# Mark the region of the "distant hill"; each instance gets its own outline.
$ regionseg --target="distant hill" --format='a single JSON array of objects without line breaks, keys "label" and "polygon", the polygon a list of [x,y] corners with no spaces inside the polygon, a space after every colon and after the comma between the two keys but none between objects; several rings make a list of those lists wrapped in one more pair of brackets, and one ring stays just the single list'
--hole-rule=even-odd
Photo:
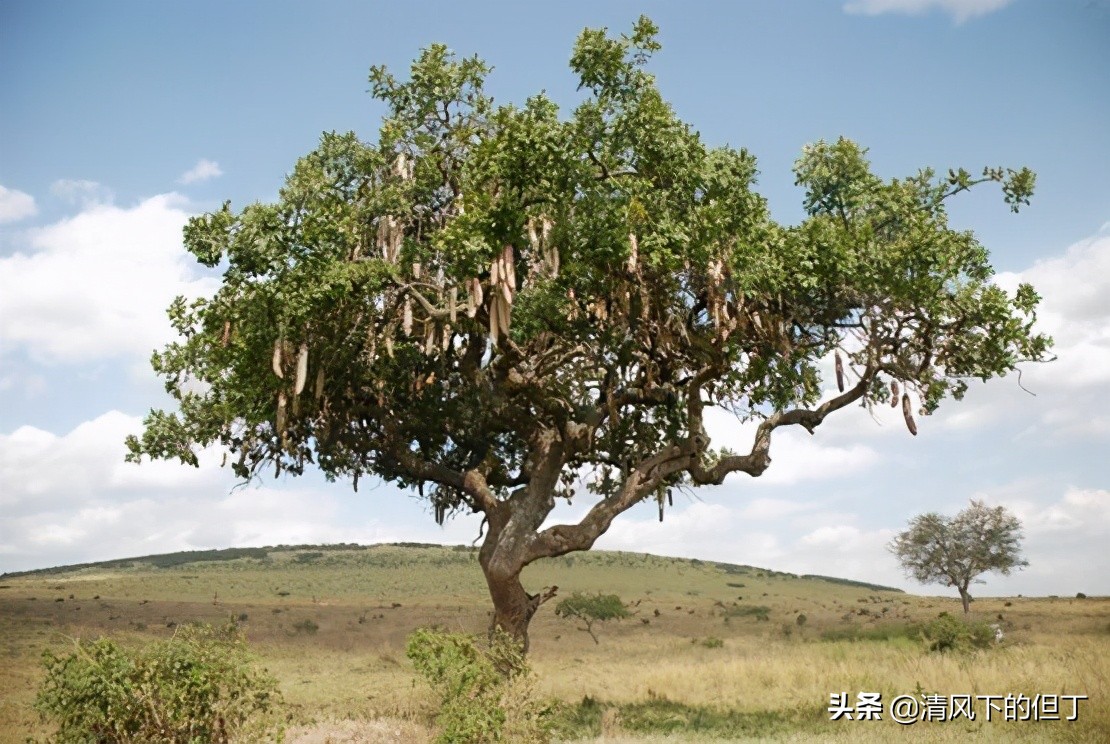
[{"label": "distant hill", "polygon": [[[197,563],[232,562],[248,559],[264,561],[276,556],[288,557],[299,563],[312,562],[328,553],[368,551],[380,548],[398,548],[440,552],[446,549],[467,553],[476,552],[477,548],[467,545],[447,546],[431,543],[399,542],[373,545],[346,543],[318,545],[282,545],[261,547],[200,550],[141,556],[6,573],[0,574],[0,579],[28,576],[48,576],[101,570],[154,569],[169,569]],[[901,589],[849,579],[811,574],[801,575],[744,565],[694,559],[663,557],[646,554],[635,554],[639,557],[692,567],[714,567],[726,574],[754,576],[761,578],[787,578],[812,580],[876,591],[904,593]],[[608,563],[608,557],[633,555],[619,552],[594,550],[579,554],[579,558],[589,561],[591,556]]]}]

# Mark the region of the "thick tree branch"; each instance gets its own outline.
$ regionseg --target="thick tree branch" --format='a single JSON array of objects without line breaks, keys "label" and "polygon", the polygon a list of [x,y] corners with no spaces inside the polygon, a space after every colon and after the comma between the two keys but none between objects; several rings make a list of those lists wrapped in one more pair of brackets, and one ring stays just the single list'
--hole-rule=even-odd
[{"label": "thick tree branch", "polygon": [[470,496],[476,508],[488,514],[497,507],[498,502],[484,475],[475,469],[458,471],[441,464],[424,459],[415,453],[398,448],[392,448],[388,453],[400,469],[413,479],[433,482],[454,489]]},{"label": "thick tree branch", "polygon": [[870,368],[861,377],[857,384],[843,393],[827,401],[815,409],[794,409],[773,414],[760,423],[757,429],[752,448],[748,454],[724,457],[711,468],[705,468],[699,463],[692,464],[689,471],[695,485],[721,484],[726,476],[733,472],[744,472],[754,477],[761,475],[770,464],[771,433],[780,426],[799,425],[812,434],[829,414],[861,399],[865,394],[876,371]]},{"label": "thick tree branch", "polygon": [[[685,442],[669,446],[643,461],[631,471],[617,493],[598,502],[578,524],[553,526],[539,533],[533,542],[526,563],[541,557],[552,557],[578,550],[587,550],[609,527],[615,517],[641,501],[673,475],[686,470],[697,485],[720,484],[729,473],[741,471],[756,477],[762,474],[770,464],[769,452],[772,432],[780,426],[800,425],[811,433],[829,414],[862,398],[874,374],[870,369],[854,387],[814,409],[795,409],[774,414],[759,424],[750,454],[724,458],[711,468],[701,467],[699,460],[708,440],[701,428],[701,410],[704,403],[690,401],[691,419],[698,427]],[[689,388],[700,392],[700,386],[712,376],[709,370],[696,375]]]},{"label": "thick tree branch", "polygon": [[553,557],[579,550],[588,550],[597,538],[607,530],[615,517],[641,501],[663,483],[668,477],[685,469],[692,456],[692,447],[689,443],[681,445],[671,445],[643,461],[631,471],[618,492],[598,502],[577,525],[557,525],[538,533],[532,542],[525,563],[544,557]]}]

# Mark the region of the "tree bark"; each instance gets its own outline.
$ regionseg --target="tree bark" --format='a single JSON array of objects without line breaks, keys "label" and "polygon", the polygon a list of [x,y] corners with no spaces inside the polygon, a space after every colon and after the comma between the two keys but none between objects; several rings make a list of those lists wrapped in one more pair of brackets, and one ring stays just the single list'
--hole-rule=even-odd
[{"label": "tree bark", "polygon": [[529,644],[528,629],[531,620],[540,605],[555,595],[556,587],[550,587],[540,594],[530,594],[525,590],[521,581],[521,572],[528,562],[524,554],[525,541],[520,539],[519,524],[513,524],[513,517],[509,517],[507,509],[501,508],[488,515],[489,527],[479,555],[479,561],[483,571],[494,609],[489,628],[491,636],[497,629],[507,634],[521,645],[523,651],[527,652]]},{"label": "tree bark", "polygon": [[530,622],[540,603],[537,596],[528,594],[520,581],[519,573],[508,576],[500,575],[495,572],[485,571],[486,579],[494,609],[489,628],[491,634],[499,629],[521,644],[526,653],[529,644],[528,629]]},{"label": "tree bark", "polygon": [[971,597],[966,587],[958,587],[965,617],[969,614]]}]

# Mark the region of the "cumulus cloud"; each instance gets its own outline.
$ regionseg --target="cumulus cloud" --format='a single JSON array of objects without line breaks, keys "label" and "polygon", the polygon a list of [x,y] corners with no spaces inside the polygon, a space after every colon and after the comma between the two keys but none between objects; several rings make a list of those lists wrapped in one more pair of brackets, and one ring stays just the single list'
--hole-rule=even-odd
[{"label": "cumulus cloud", "polygon": [[[949,589],[937,584],[922,585],[906,577],[887,546],[896,533],[907,525],[866,525],[864,514],[832,513],[810,502],[773,501],[731,504],[697,502],[668,511],[664,523],[647,514],[655,509],[634,510],[615,521],[609,532],[598,541],[597,548],[661,554],[752,565],[800,574],[820,574],[906,588],[917,593],[945,595]],[[992,573],[983,574],[971,593],[982,595],[1066,595],[1081,591],[1097,594],[1109,592],[1105,546],[1110,539],[1110,490],[1065,486],[1043,493],[1052,486],[1028,481],[971,494],[991,505],[1002,504],[1019,516],[1024,528],[1023,553],[1031,565],[1007,577]],[[917,511],[934,510],[952,514],[966,506],[966,502],[924,507]]]},{"label": "cumulus cloud", "polygon": [[217,162],[206,159],[202,159],[197,162],[195,166],[181,175],[177,182],[186,185],[207,180],[221,176],[223,172]]},{"label": "cumulus cloud", "polygon": [[[6,516],[0,524],[0,572],[182,550],[257,545],[333,542],[372,542],[417,539],[401,524],[383,525],[374,520],[353,520],[341,514],[345,494],[343,488],[278,487],[273,484],[236,488],[232,474],[219,466],[219,456],[213,451],[202,452],[200,469],[163,461],[145,462],[140,466],[123,462],[125,435],[140,431],[141,419],[112,410],[61,435],[26,425],[0,437],[0,507]],[[463,519],[448,530],[420,529],[421,538],[470,542],[477,526]]]},{"label": "cumulus cloud", "polygon": [[220,470],[214,467],[192,468],[162,461],[136,466],[124,463],[124,437],[141,429],[140,419],[115,411],[110,411],[90,421],[83,422],[65,435],[59,435],[31,426],[23,426],[8,434],[0,434],[0,507],[10,516],[24,516],[30,512],[52,511],[91,499],[105,498],[105,494],[124,499],[146,493],[153,488],[175,488],[182,492],[211,490],[221,483]]},{"label": "cumulus cloud", "polygon": [[[878,452],[863,443],[835,444],[835,439],[824,435],[827,431],[819,428],[814,436],[799,427],[785,427],[774,431],[771,451],[772,465],[758,480],[759,484],[776,485],[788,485],[800,482],[853,475],[865,470],[878,460]],[[706,410],[705,425],[715,447],[726,447],[736,452],[745,453],[750,451],[757,426],[755,422],[740,423],[731,413],[719,408]],[[841,416],[846,416],[859,411],[837,413]]]},{"label": "cumulus cloud", "polygon": [[654,506],[634,509],[615,521],[607,533],[598,540],[597,547],[610,550],[622,550],[745,563],[747,558],[755,558],[770,547],[766,542],[767,537],[753,550],[752,542],[746,539],[739,541],[736,528],[737,516],[733,510],[723,505],[697,501],[691,504],[668,511],[664,521],[660,523],[654,515]]},{"label": "cumulus cloud", "polygon": [[21,191],[0,186],[0,224],[17,221],[33,216],[37,213],[37,209],[34,198],[30,195]]},{"label": "cumulus cloud", "polygon": [[968,429],[1006,424],[1016,431],[1080,439],[1103,438],[1110,434],[1110,412],[1104,403],[1110,395],[1110,222],[1096,234],[1069,247],[1063,254],[1039,261],[1024,271],[1000,273],[994,281],[1011,293],[1021,281],[1031,283],[1041,296],[1036,329],[1053,337],[1055,361],[1043,364],[1021,364],[1021,388],[1013,377],[986,385],[975,385],[964,403],[942,406],[938,420],[947,428]]},{"label": "cumulus cloud", "polygon": [[1005,484],[975,493],[974,498],[981,499],[992,506],[1001,505],[1013,512],[1023,524],[1023,553],[1030,565],[1008,577],[987,575],[983,593],[1000,594],[1074,594],[1079,591],[1102,594],[1110,590],[1106,580],[1108,565],[1105,546],[1110,542],[1110,490],[1103,488],[1088,488],[1029,479]]},{"label": "cumulus cloud", "polygon": [[58,179],[51,186],[51,193],[56,197],[70,204],[76,204],[86,208],[97,204],[110,204],[114,198],[114,194],[110,189],[95,181],[79,179]]},{"label": "cumulus cloud", "polygon": [[1004,273],[995,278],[999,285],[1012,292],[1020,281],[1031,283],[1044,298],[1038,310],[1038,326],[1055,339],[1058,361],[1040,370],[1052,384],[1076,389],[1110,384],[1110,222],[1095,235],[1071,245],[1063,255],[1039,261],[1021,273]]},{"label": "cumulus cloud", "polygon": [[164,312],[176,294],[192,297],[214,293],[217,280],[196,275],[190,257],[182,248],[181,231],[188,217],[185,199],[173,193],[152,197],[129,209],[103,204],[91,205],[75,216],[27,233],[28,249],[0,259],[0,335],[8,346],[23,346],[36,361],[75,363],[124,355],[147,356],[174,336]]},{"label": "cumulus cloud", "polygon": [[[799,503],[732,505],[696,502],[668,513],[664,522],[636,513],[623,515],[597,543],[598,548],[662,554],[749,565],[802,574],[815,574],[857,579],[897,586],[904,584],[896,563],[885,548],[895,531],[884,528],[867,529],[856,525],[852,516],[819,511],[808,511],[809,506]],[[757,519],[750,518],[753,513],[762,515]]]},{"label": "cumulus cloud", "polygon": [[952,16],[956,23],[960,24],[972,18],[979,17],[1001,9],[1010,4],[1014,0],[851,0],[843,6],[847,13],[873,16],[888,13],[896,13],[910,15],[918,15],[935,10],[940,10]]}]

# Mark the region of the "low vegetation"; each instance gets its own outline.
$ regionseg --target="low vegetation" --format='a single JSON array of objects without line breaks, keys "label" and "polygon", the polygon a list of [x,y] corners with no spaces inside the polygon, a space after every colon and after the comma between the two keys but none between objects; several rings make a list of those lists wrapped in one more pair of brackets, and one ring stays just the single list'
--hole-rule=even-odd
[{"label": "low vegetation", "polygon": [[407,655],[418,673],[430,684],[438,698],[436,722],[440,730],[436,741],[445,744],[464,742],[475,744],[503,741],[525,744],[548,742],[551,726],[551,707],[541,704],[535,696],[531,670],[518,645],[504,633],[495,633],[485,646],[472,636],[433,629],[419,629],[408,639]]},{"label": "low vegetation", "polygon": [[[559,585],[563,590],[536,617],[528,660],[534,672],[499,690],[474,693],[505,713],[499,734],[491,723],[485,735],[489,741],[525,741],[534,723],[542,722],[555,741],[657,744],[664,741],[807,740],[862,742],[888,740],[896,731],[931,741],[1110,741],[1110,602],[1105,598],[978,597],[965,624],[958,597],[922,597],[754,568],[628,553],[598,552],[541,562],[522,577],[528,586]],[[327,741],[426,744],[474,720],[475,710],[445,711],[443,692],[409,657],[410,637],[421,627],[469,639],[479,666],[487,662],[488,598],[469,546],[300,546],[265,549],[265,556],[177,563],[132,561],[128,568],[89,567],[5,578],[0,586],[0,744],[22,744],[56,735],[60,721],[35,710],[36,693],[50,676],[42,662],[44,650],[60,660],[102,638],[133,658],[186,634],[197,623],[220,627],[233,616],[251,650],[271,673],[284,703],[270,712],[283,719],[290,744]],[[884,700],[918,691],[939,694],[1086,694],[1076,722],[976,722],[919,724],[909,731],[888,720],[870,723],[830,721],[827,709],[831,692],[881,691]],[[558,603],[574,596],[596,597],[620,586],[620,602],[635,617],[605,624],[598,645],[573,621],[554,613]],[[1001,626],[1006,638],[982,646],[992,625]]]},{"label": "low vegetation", "polygon": [[168,640],[153,643],[135,652],[105,637],[92,642],[74,641],[71,653],[60,655],[48,649],[43,654],[45,674],[34,705],[44,718],[58,726],[52,741],[77,744],[93,741],[103,744],[224,744],[229,741],[272,741],[282,736],[274,714],[279,697],[275,678],[254,668],[234,625],[217,631],[210,626],[183,626]]}]

